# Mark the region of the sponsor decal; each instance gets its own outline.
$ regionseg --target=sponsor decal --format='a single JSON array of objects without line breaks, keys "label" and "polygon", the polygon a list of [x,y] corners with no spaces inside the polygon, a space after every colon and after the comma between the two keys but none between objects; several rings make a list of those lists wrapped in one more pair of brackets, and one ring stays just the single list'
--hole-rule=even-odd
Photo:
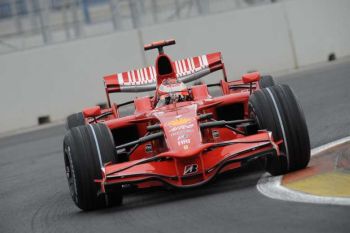
[{"label": "sponsor decal", "polygon": [[185,166],[183,175],[187,175],[195,173],[198,171],[198,165],[196,164],[190,164],[192,165],[187,165]]},{"label": "sponsor decal", "polygon": [[190,129],[194,127],[194,124],[187,124],[189,125],[184,125],[176,126],[170,129],[169,132],[171,133],[182,130]]},{"label": "sponsor decal", "polygon": [[190,118],[176,118],[176,119],[171,121],[167,123],[169,126],[178,126],[186,124],[190,122]]},{"label": "sponsor decal", "polygon": [[187,145],[191,143],[191,139],[181,139],[183,140],[179,140],[178,143],[179,146],[183,145]]},{"label": "sponsor decal", "polygon": [[188,135],[186,134],[182,134],[178,136],[177,139],[179,141],[185,139],[189,138],[188,137]]},{"label": "sponsor decal", "polygon": [[187,150],[188,148],[188,143],[189,145],[191,143],[191,139],[187,138],[190,137],[186,134],[182,134],[178,136],[177,139],[178,146],[184,146],[184,149]]},{"label": "sponsor decal", "polygon": [[193,129],[187,129],[180,131],[170,132],[171,137],[177,136],[181,135],[180,136],[184,134],[189,134],[193,133]]}]

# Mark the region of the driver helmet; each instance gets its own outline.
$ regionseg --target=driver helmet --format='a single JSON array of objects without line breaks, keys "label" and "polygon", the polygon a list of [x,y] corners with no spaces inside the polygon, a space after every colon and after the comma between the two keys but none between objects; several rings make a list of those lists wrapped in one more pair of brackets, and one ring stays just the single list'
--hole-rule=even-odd
[{"label": "driver helmet", "polygon": [[189,95],[189,91],[184,83],[176,79],[170,78],[164,80],[163,81],[159,87],[158,91],[159,95],[159,100],[157,105],[167,105],[188,100]]}]

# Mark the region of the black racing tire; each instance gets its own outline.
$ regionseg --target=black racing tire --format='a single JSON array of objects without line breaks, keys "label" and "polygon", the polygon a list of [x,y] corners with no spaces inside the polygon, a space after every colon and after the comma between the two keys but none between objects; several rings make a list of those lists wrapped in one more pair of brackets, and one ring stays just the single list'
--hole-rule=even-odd
[{"label": "black racing tire", "polygon": [[308,131],[303,111],[298,103],[294,94],[290,87],[286,85],[277,85],[272,87],[268,87],[254,92],[250,97],[249,102],[249,107],[250,117],[256,120],[260,129],[266,129],[272,132],[272,135],[275,141],[283,140],[283,142],[279,145],[281,154],[286,155],[271,157],[266,159],[266,169],[270,174],[275,175],[284,174],[288,172],[298,170],[306,167],[310,159],[310,143]]},{"label": "black racing tire", "polygon": [[78,126],[68,131],[65,136],[63,145],[64,153],[64,159],[69,188],[74,203],[82,210],[92,210],[112,206],[121,205],[122,201],[122,190],[120,185],[113,186],[104,195],[100,191],[100,186],[94,180],[102,178],[101,168],[106,162],[117,163],[113,138],[109,128],[103,124],[94,124],[90,125]]},{"label": "black racing tire", "polygon": [[260,88],[264,88],[274,86],[276,85],[273,78],[271,77],[273,76],[267,75],[263,75],[265,76],[261,76],[259,81],[258,81]]},{"label": "black racing tire", "polygon": [[82,112],[78,112],[80,113],[75,113],[68,116],[66,120],[66,129],[69,130],[75,127],[85,125],[85,120],[84,116]]}]

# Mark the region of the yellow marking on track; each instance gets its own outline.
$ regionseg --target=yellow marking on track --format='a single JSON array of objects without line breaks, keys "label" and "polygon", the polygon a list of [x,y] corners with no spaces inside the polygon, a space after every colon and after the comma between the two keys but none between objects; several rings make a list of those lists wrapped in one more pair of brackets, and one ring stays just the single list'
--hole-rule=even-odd
[{"label": "yellow marking on track", "polygon": [[315,195],[322,196],[346,197],[350,197],[350,173],[342,172],[329,172],[309,177],[304,179],[289,183],[283,185],[287,188]]}]

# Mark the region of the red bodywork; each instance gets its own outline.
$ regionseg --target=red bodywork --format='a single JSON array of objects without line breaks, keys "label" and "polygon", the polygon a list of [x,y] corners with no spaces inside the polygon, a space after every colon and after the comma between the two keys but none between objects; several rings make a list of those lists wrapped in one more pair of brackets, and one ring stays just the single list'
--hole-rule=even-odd
[{"label": "red bodywork", "polygon": [[[242,80],[227,82],[225,68],[221,58],[221,53],[214,53],[173,62],[161,51],[154,66],[111,75],[104,77],[107,97],[109,107],[100,111],[94,107],[83,111],[87,122],[103,122],[111,129],[117,146],[125,142],[117,138],[134,138],[130,134],[137,134],[138,138],[152,134],[147,130],[147,126],[159,124],[159,129],[155,132],[162,132],[165,137],[137,144],[127,150],[129,160],[115,164],[108,163],[101,169],[102,179],[96,180],[101,186],[101,191],[105,192],[107,186],[115,184],[136,184],[139,188],[166,184],[176,187],[192,187],[204,184],[220,173],[241,167],[248,162],[262,156],[279,156],[278,146],[271,136],[270,132],[261,130],[249,135],[234,131],[225,126],[212,127],[201,129],[200,125],[213,119],[201,120],[199,115],[211,113],[214,120],[221,120],[226,117],[224,109],[233,109],[232,115],[239,119],[249,119],[248,104],[249,97],[252,92],[259,88],[258,81],[260,77],[259,73],[254,73],[243,75]],[[163,106],[157,108],[155,105],[159,81],[163,76],[159,62],[165,55],[170,62],[172,70],[169,71],[169,75],[185,82],[194,80],[215,71],[221,70],[224,78],[217,85],[221,88],[222,95],[213,99],[209,94],[208,85],[203,84],[190,87],[191,100]],[[119,110],[119,105],[110,102],[109,94],[116,92],[131,92],[149,90],[156,90],[154,98],[148,97],[136,98],[133,102],[135,109],[134,115],[120,117]],[[237,125],[237,129],[243,130],[244,126]],[[105,117],[98,117],[101,113]],[[232,113],[228,110],[227,115]]]}]

